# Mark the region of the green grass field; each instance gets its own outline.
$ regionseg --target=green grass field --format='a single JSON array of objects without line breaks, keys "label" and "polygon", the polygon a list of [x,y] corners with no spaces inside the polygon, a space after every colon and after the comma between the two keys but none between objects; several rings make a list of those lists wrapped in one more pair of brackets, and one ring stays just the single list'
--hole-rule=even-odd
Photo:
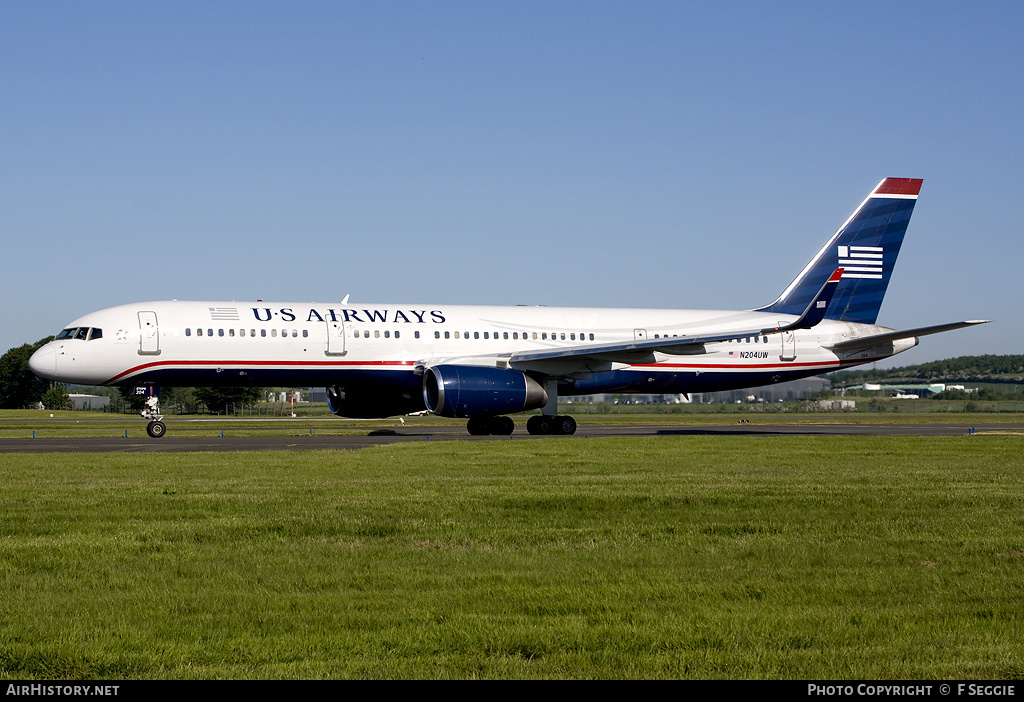
[{"label": "green grass field", "polygon": [[753,436],[586,439],[401,444],[354,451],[172,454],[57,454],[0,456],[2,527],[0,534],[0,676],[11,678],[840,678],[1024,678],[1024,461],[1018,437],[878,438]]}]

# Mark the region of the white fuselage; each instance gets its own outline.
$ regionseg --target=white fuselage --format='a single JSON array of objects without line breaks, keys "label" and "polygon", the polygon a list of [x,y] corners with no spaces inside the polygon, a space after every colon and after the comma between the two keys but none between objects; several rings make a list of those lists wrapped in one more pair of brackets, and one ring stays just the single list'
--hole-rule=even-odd
[{"label": "white fuselage", "polygon": [[[348,379],[414,387],[423,368],[442,363],[503,366],[514,353],[684,336],[696,328],[708,333],[785,326],[793,317],[745,311],[515,307],[436,305],[161,301],[118,306],[85,315],[70,323],[61,337],[43,347],[32,359],[32,370],[43,377],[69,383],[93,385],[208,385],[313,386],[342,384]],[[838,355],[827,347],[834,343],[891,331],[883,327],[825,320],[813,328],[705,344],[701,352],[682,355],[657,352],[643,363],[608,362],[587,364],[559,373],[559,394],[587,394],[599,392],[695,392],[762,385],[812,375],[883,358],[915,345],[887,343],[852,355]]]}]

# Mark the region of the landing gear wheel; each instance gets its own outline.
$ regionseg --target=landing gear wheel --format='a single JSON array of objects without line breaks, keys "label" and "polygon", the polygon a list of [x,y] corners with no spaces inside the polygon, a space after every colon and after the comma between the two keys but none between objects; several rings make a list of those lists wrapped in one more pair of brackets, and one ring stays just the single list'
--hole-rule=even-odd
[{"label": "landing gear wheel", "polygon": [[490,432],[490,418],[486,417],[471,417],[467,423],[467,429],[470,435],[478,436],[479,435],[488,435]]},{"label": "landing gear wheel", "polygon": [[577,424],[573,417],[569,416],[556,416],[553,421],[553,433],[563,435],[572,435],[576,432]]},{"label": "landing gear wheel", "polygon": [[504,436],[512,435],[515,426],[514,422],[511,418],[504,416],[497,416],[492,418],[489,423],[489,433],[493,435]]},{"label": "landing gear wheel", "polygon": [[548,435],[552,433],[554,428],[553,418],[541,415],[532,417],[528,420],[527,425],[528,434],[536,435]]},{"label": "landing gear wheel", "polygon": [[161,421],[152,421],[147,426],[147,434],[152,438],[160,438],[165,435],[166,429],[165,424]]}]

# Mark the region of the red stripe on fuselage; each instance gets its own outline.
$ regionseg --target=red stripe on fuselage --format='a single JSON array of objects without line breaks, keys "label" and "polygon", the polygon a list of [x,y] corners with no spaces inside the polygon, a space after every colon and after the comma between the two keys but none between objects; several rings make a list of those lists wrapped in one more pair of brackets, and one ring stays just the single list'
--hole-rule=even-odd
[{"label": "red stripe on fuselage", "polygon": [[[157,361],[133,367],[100,384],[110,385],[131,375],[156,368],[166,368],[207,366],[218,367],[276,367],[289,368],[310,367],[321,368],[384,367],[411,368],[415,365],[414,361],[351,360],[344,361],[227,361],[185,360],[187,361]],[[793,370],[809,368],[840,367],[874,362],[887,357],[880,357],[853,361],[847,360],[804,362],[749,364],[742,363],[698,364],[674,363],[634,364],[629,368],[647,369],[724,370],[736,371],[773,369],[780,370]]]},{"label": "red stripe on fuselage", "polygon": [[219,367],[282,367],[286,368],[305,367],[337,367],[370,366],[374,367],[395,366],[414,366],[414,361],[387,361],[375,360],[353,361],[260,361],[186,360],[184,361],[158,361],[137,366],[116,375],[101,384],[110,385],[127,376],[155,368],[168,368],[206,366]]}]

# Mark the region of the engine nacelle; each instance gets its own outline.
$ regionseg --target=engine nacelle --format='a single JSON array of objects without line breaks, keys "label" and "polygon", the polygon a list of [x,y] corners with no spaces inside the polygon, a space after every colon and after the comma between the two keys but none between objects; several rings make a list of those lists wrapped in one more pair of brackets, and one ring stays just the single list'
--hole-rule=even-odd
[{"label": "engine nacelle", "polygon": [[517,370],[493,367],[450,365],[440,365],[426,369],[423,375],[423,399],[427,409],[436,414],[447,417],[493,416],[518,412],[543,407],[548,399],[544,388],[534,379]]},{"label": "engine nacelle", "polygon": [[367,389],[360,386],[330,386],[326,388],[328,407],[334,415],[351,418],[380,418],[417,412],[424,409],[421,399],[415,393],[414,386],[408,392],[397,389],[382,390],[377,388]]}]

